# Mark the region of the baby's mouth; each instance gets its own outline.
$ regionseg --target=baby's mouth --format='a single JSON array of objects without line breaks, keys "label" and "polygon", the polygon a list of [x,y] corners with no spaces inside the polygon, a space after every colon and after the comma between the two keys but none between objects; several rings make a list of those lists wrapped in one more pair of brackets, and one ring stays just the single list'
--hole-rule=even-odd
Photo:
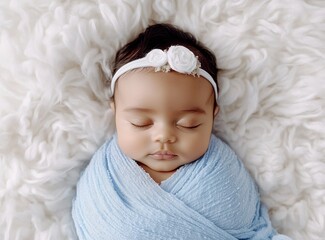
[{"label": "baby's mouth", "polygon": [[151,157],[157,160],[169,160],[173,159],[178,156],[177,155],[169,151],[160,151],[156,152],[152,154],[150,154]]}]

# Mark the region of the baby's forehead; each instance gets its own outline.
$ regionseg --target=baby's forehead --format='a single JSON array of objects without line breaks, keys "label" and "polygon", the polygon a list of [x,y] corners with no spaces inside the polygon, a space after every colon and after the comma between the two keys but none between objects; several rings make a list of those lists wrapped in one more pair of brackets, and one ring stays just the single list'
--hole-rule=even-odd
[{"label": "baby's forehead", "polygon": [[212,88],[208,81],[199,77],[195,77],[190,75],[186,75],[175,72],[163,73],[165,72],[155,72],[153,69],[147,68],[146,69],[130,71],[121,77],[117,83],[116,90],[116,100],[129,105],[135,105],[139,107],[156,106],[175,108],[188,108],[188,109],[205,106],[214,100],[214,93]]},{"label": "baby's forehead", "polygon": [[[120,78],[117,84],[120,88],[132,90],[132,92],[141,91],[148,89],[158,90],[162,90],[167,87],[170,90],[174,89],[178,89],[180,93],[186,92],[199,93],[203,90],[208,90],[203,93],[210,93],[213,89],[208,81],[201,77],[191,75],[183,74],[174,71],[166,72],[158,72],[153,69],[155,68],[147,67],[148,68],[135,69],[126,73],[122,76]],[[132,87],[136,87],[132,89]]]}]

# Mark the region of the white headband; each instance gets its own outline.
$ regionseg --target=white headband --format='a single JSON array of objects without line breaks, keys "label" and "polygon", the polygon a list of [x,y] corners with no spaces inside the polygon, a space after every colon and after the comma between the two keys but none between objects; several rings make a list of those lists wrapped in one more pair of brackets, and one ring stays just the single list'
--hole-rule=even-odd
[{"label": "white headband", "polygon": [[187,48],[183,46],[170,46],[167,52],[160,49],[153,49],[144,57],[130,62],[121,67],[115,74],[112,79],[111,84],[111,96],[115,95],[114,94],[115,84],[119,77],[128,71],[138,68],[150,67],[154,67],[156,72],[160,71],[165,72],[169,72],[171,69],[175,71],[183,74],[187,74],[195,76],[201,76],[208,80],[214,89],[216,101],[218,97],[217,85],[214,80],[209,73],[204,70],[200,68],[201,66],[197,56],[194,55],[192,51]]}]

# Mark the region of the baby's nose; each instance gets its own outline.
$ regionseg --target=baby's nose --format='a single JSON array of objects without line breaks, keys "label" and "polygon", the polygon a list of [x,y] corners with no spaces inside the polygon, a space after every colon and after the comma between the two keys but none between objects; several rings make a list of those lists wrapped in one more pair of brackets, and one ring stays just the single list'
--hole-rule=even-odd
[{"label": "baby's nose", "polygon": [[177,139],[175,132],[175,131],[172,126],[168,126],[164,125],[164,126],[157,127],[156,131],[154,135],[154,140],[155,142],[166,143],[174,143]]}]

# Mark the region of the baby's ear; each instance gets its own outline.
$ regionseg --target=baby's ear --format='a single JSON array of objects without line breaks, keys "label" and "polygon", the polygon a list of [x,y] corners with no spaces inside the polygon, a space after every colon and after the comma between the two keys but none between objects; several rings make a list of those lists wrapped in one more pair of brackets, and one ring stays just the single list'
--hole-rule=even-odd
[{"label": "baby's ear", "polygon": [[113,111],[114,113],[115,111],[115,103],[112,99],[110,102],[110,106]]},{"label": "baby's ear", "polygon": [[214,117],[216,117],[219,111],[220,110],[218,106],[216,106],[214,110]]}]

